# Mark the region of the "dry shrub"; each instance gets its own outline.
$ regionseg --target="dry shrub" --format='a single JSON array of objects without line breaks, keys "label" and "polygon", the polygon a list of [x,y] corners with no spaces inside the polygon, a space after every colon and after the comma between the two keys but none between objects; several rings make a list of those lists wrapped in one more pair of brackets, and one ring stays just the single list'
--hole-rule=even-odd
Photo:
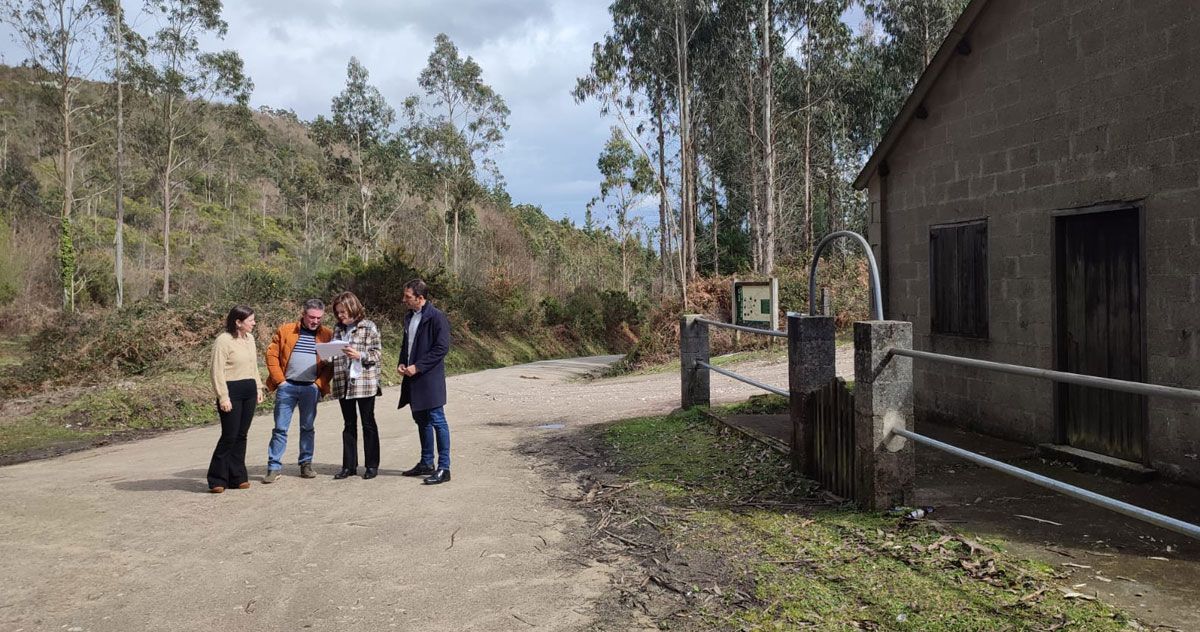
[{"label": "dry shrub", "polygon": [[[835,252],[823,258],[817,269],[818,301],[820,289],[825,288],[830,296],[831,310],[837,328],[840,332],[849,329],[855,321],[869,319],[869,273],[866,258],[843,255]],[[780,281],[780,300],[784,310],[808,314],[810,309],[808,289],[810,258],[798,257],[797,259],[780,264],[777,271]]]},{"label": "dry shrub", "polygon": [[[849,329],[854,321],[868,318],[869,274],[865,259],[835,254],[822,261],[818,268],[818,286],[829,290],[836,327],[840,332]],[[671,296],[653,308],[644,320],[637,344],[621,363],[618,370],[632,370],[645,366],[666,362],[679,356],[679,320],[684,311],[682,300],[677,296]],[[689,306],[686,313],[699,314],[716,321],[731,322],[731,299],[733,276],[697,279],[688,286]],[[808,260],[800,256],[793,262],[781,264],[776,272],[780,282],[780,327],[786,330],[786,312],[791,311],[808,313]],[[735,351],[734,333],[729,329],[709,328],[710,354],[718,355]],[[751,334],[741,334],[735,350],[759,349],[768,346],[770,338]]]},{"label": "dry shrub", "polygon": [[56,322],[41,330],[30,342],[30,349],[35,357],[54,357],[57,361],[46,364],[41,376],[42,381],[93,381],[107,377],[143,374],[153,369],[195,366],[200,360],[199,348],[219,330],[220,315],[208,305],[186,310],[168,307],[153,301],[142,301],[126,309],[97,311],[84,314],[64,315]]},{"label": "dry shrub", "polygon": [[[108,309],[76,314],[53,313],[54,317],[26,330],[35,332],[28,342],[29,361],[0,379],[0,393],[9,396],[63,385],[90,385],[137,375],[155,374],[179,370],[200,371],[207,365],[212,341],[223,329],[225,316],[232,305],[193,304],[187,305],[165,305],[155,300],[144,300],[120,310]],[[299,302],[288,301],[252,306],[259,324],[255,332],[259,351],[265,350],[275,327],[299,317]]]},{"label": "dry shrub", "polygon": [[[665,299],[651,310],[643,323],[638,343],[621,364],[623,369],[633,369],[668,361],[678,355],[680,317],[684,312],[682,300],[677,295]],[[731,297],[733,277],[699,278],[688,285],[689,308],[686,313],[699,314],[714,321],[729,322],[731,318]],[[735,350],[733,331],[726,329],[711,328],[709,334],[710,350],[714,356]],[[767,345],[767,337],[742,334],[736,347],[741,350],[761,348]]]}]

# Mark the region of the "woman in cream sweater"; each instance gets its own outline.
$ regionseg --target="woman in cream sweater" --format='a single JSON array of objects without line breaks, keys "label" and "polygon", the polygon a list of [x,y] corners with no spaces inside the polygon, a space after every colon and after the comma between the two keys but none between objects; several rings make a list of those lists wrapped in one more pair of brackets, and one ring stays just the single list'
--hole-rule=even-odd
[{"label": "woman in cream sweater", "polygon": [[214,451],[207,474],[209,488],[212,493],[222,493],[228,488],[246,489],[250,487],[245,462],[247,436],[257,404],[263,402],[263,391],[258,369],[255,343],[252,333],[255,323],[254,311],[248,306],[235,306],[227,315],[225,331],[216,338],[213,347],[211,374],[221,425],[221,434]]}]

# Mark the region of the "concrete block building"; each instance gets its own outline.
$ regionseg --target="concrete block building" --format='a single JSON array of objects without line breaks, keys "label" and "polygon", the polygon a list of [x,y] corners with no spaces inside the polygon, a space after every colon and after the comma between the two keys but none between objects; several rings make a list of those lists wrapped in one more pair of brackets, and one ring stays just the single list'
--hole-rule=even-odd
[{"label": "concrete block building", "polygon": [[[1192,0],[973,0],[966,8],[855,183],[869,191],[871,218],[869,239],[882,268],[886,318],[913,321],[915,349],[1200,390],[1200,13]],[[1200,403],[1124,394],[919,361],[915,367],[917,419],[936,419],[1031,443],[1051,443],[1140,464],[1172,478],[1200,483]]]}]

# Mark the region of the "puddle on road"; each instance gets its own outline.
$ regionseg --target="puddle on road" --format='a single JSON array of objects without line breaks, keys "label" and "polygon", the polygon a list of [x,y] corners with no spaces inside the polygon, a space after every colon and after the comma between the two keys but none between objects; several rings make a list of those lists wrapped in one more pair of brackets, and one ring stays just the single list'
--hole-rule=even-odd
[{"label": "puddle on road", "polygon": [[565,428],[565,425],[560,423],[556,423],[552,424],[545,424],[534,427],[537,429],[553,430],[557,430]]}]

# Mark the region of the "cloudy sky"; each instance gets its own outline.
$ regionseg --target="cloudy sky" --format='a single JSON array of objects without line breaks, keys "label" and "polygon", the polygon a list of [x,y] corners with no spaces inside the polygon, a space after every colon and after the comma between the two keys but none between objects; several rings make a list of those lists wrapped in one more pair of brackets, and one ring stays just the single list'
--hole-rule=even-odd
[{"label": "cloudy sky", "polygon": [[483,69],[485,81],[504,97],[511,111],[510,128],[498,160],[514,202],[540,204],[550,217],[568,216],[581,221],[587,201],[598,192],[599,177],[595,163],[609,130],[594,104],[576,105],[569,93],[578,77],[588,72],[592,44],[602,38],[610,26],[605,0],[226,0],[225,13],[230,29],[224,45],[240,52],[255,83],[253,104],[292,108],[305,120],[329,111],[330,101],[344,86],[347,60],[356,55],[371,73],[371,80],[398,111],[404,98],[419,91],[415,79],[426,63],[436,34],[445,32],[458,45],[461,55],[473,57]]},{"label": "cloudy sky", "polygon": [[[510,110],[510,128],[498,160],[514,202],[539,204],[553,219],[567,216],[581,222],[587,201],[598,192],[599,178],[595,163],[612,123],[603,120],[594,104],[576,105],[569,93],[577,78],[588,71],[592,44],[602,38],[609,28],[608,0],[225,0],[224,16],[230,27],[225,41],[206,42],[206,48],[232,48],[241,54],[255,86],[251,104],[293,109],[304,120],[329,111],[330,101],[344,86],[348,59],[355,55],[371,73],[370,79],[398,112],[404,99],[417,92],[416,77],[427,61],[436,34],[444,32],[458,45],[461,55],[473,57],[483,69],[485,81],[504,97]],[[19,64],[24,58],[6,33],[0,48],[4,63]],[[124,0],[131,22],[141,3]],[[139,31],[153,27],[142,17]]]}]

